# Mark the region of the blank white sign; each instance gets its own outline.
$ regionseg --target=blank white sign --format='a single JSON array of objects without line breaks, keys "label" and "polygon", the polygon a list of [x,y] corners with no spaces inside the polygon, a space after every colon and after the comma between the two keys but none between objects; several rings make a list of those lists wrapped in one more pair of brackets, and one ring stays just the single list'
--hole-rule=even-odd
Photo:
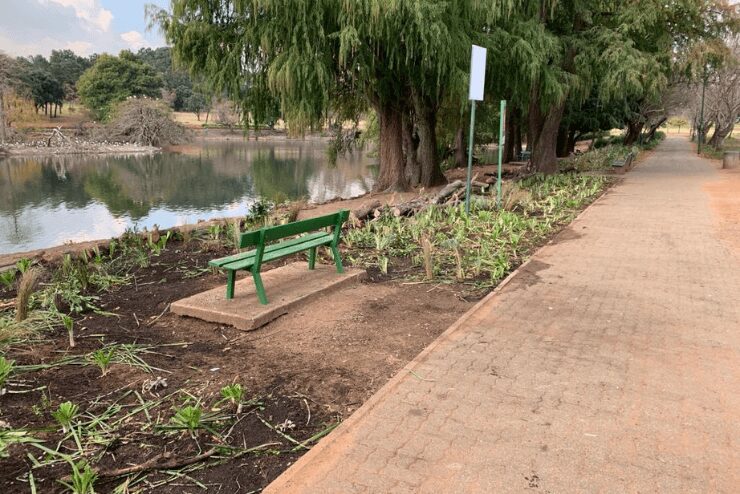
[{"label": "blank white sign", "polygon": [[471,64],[469,95],[470,100],[482,101],[484,98],[484,91],[486,64],[487,49],[476,45],[472,45]]}]

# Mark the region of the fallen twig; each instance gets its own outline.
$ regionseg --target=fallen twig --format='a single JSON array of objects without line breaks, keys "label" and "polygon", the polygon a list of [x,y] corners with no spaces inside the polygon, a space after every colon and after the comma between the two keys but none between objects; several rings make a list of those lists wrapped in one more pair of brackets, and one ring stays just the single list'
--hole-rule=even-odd
[{"label": "fallen twig", "polygon": [[204,460],[212,456],[217,452],[217,448],[212,448],[207,451],[199,455],[183,459],[173,458],[173,452],[165,452],[155,456],[149,460],[141,464],[128,467],[109,470],[102,470],[97,472],[98,477],[117,477],[157,469],[172,469],[187,466]]},{"label": "fallen twig", "polygon": [[156,323],[169,309],[171,304],[167,304],[167,305],[163,311],[150,322],[146,325],[150,327]]}]

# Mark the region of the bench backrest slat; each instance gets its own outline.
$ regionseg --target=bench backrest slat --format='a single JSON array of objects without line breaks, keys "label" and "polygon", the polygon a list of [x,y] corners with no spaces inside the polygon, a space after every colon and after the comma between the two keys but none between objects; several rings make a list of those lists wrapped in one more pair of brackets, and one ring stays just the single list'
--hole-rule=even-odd
[{"label": "bench backrest slat", "polygon": [[240,248],[242,249],[253,246],[263,246],[268,242],[318,230],[327,227],[334,227],[335,241],[338,241],[339,232],[342,224],[346,221],[349,215],[349,210],[343,210],[336,213],[277,226],[272,227],[268,227],[258,230],[242,233],[240,237]]},{"label": "bench backrest slat", "polygon": [[304,233],[315,231],[325,227],[337,226],[344,211],[341,211],[336,213],[324,216],[313,218],[268,228],[264,228],[264,241],[268,242]]}]

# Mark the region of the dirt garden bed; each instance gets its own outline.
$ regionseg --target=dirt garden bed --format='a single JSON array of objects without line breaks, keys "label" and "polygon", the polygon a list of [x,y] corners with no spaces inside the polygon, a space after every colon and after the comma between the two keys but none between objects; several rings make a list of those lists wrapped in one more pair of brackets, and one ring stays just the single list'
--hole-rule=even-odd
[{"label": "dirt garden bed", "polygon": [[[30,319],[20,325],[13,320],[17,281],[9,288],[0,288],[0,353],[6,364],[13,360],[0,401],[0,483],[4,492],[63,492],[76,481],[79,489],[95,476],[95,492],[197,492],[258,492],[358,407],[434,339],[609,185],[608,178],[564,176],[533,180],[507,192],[504,211],[496,212],[484,204],[466,221],[460,206],[432,207],[408,219],[387,214],[345,231],[343,248],[346,264],[367,268],[365,282],[337,291],[321,303],[308,304],[252,333],[168,313],[169,303],[224,284],[225,276],[207,269],[207,261],[233,252],[234,229],[212,225],[207,230],[161,238],[130,234],[116,241],[112,250],[92,250],[39,266],[41,281],[31,299]],[[72,329],[75,345],[71,347],[65,326]],[[283,260],[287,263],[303,259],[299,256]],[[64,427],[65,413],[72,427]]]},{"label": "dirt garden bed", "polygon": [[[142,464],[167,451],[173,466],[168,473],[143,472],[129,477],[130,490],[156,487],[157,492],[181,492],[183,483],[207,486],[215,491],[221,486],[231,492],[251,492],[268,484],[320,436],[346,417],[471,305],[455,296],[453,287],[411,285],[368,278],[366,282],[332,295],[329,305],[307,306],[300,312],[289,314],[256,332],[244,333],[235,329],[168,314],[167,307],[174,300],[225,284],[223,275],[202,271],[208,259],[228,253],[226,247],[204,248],[202,242],[173,242],[147,267],[132,272],[135,282],[114,289],[102,298],[98,308],[116,315],[86,314],[75,321],[75,347],[70,350],[64,330],[14,347],[5,356],[23,370],[8,384],[8,393],[0,398],[3,426],[34,432],[33,436],[51,445],[62,444],[60,451],[76,451],[75,439],[55,425],[51,415],[61,402],[71,401],[80,407],[82,423],[101,417],[109,424],[130,415],[114,426],[83,425],[81,442],[87,454],[94,451],[100,473]],[[28,473],[32,463],[24,453],[44,456],[29,445],[10,446],[9,457],[0,460],[0,484],[5,492],[29,492]],[[199,401],[205,413],[215,415],[210,431],[198,428],[194,433],[166,429],[177,410]],[[87,357],[102,347],[116,345],[133,345],[130,352],[145,364],[112,363],[106,375]],[[61,460],[33,470],[38,492],[62,492],[65,487],[53,481],[70,475],[70,466]],[[222,387],[239,382],[247,392],[242,413],[235,416],[228,403],[217,405]],[[95,484],[97,492],[111,492],[126,481],[126,477],[101,477]],[[240,449],[223,454],[219,451],[192,465],[183,464],[220,446]],[[0,299],[12,299],[14,290],[0,291]],[[72,356],[84,356],[65,365],[53,366]],[[21,366],[41,366],[33,372]],[[306,445],[299,448],[287,436]],[[160,385],[149,389],[160,378]]]}]

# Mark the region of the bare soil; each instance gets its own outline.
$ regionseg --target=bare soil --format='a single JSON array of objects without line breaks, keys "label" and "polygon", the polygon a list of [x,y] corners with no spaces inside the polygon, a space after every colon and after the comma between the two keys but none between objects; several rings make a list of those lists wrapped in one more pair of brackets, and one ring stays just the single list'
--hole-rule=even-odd
[{"label": "bare soil", "polygon": [[[99,414],[116,401],[131,408],[138,402],[133,390],[148,400],[158,400],[177,390],[186,390],[210,406],[218,401],[221,387],[239,381],[259,403],[247,407],[226,440],[200,430],[194,439],[187,434],[142,429],[142,424],[133,419],[114,442],[99,449],[100,460],[93,466],[103,471],[141,464],[166,451],[181,461],[194,457],[218,442],[248,448],[268,444],[262,451],[228,460],[215,455],[207,460],[208,467],[188,473],[193,478],[154,488],[155,492],[182,492],[183,485],[194,487],[196,480],[215,492],[252,492],[265,486],[306,450],[292,451],[295,445],[263,424],[260,417],[273,425],[291,421],[290,436],[302,442],[345,418],[472,305],[455,295],[459,287],[410,284],[371,272],[365,283],[335,293],[326,301],[308,304],[254,332],[244,333],[233,328],[168,314],[168,305],[175,300],[225,284],[222,275],[208,273],[194,279],[186,277],[197,267],[204,267],[208,260],[228,252],[194,240],[189,246],[173,242],[151,266],[135,272],[136,282],[102,295],[102,308],[117,316],[87,315],[77,320],[77,346],[70,350],[63,330],[34,345],[13,348],[7,355],[19,365],[50,363],[69,355],[89,354],[105,343],[134,343],[152,347],[156,353],[141,355],[148,365],[161,369],[153,375],[137,368],[116,363],[104,377],[96,366],[67,365],[21,375],[26,390],[47,386],[39,391],[0,396],[2,419],[15,429],[25,428],[52,445],[64,438],[49,413],[66,400],[79,404],[81,410]],[[24,476],[32,468],[26,453],[36,451],[23,445],[10,447],[10,458],[0,459],[0,484],[2,493],[29,492]],[[69,466],[63,463],[33,470],[39,492],[60,492],[64,489],[57,481],[69,474]],[[170,398],[148,412],[154,416],[171,417],[180,398]],[[97,492],[109,492],[124,479],[101,478],[96,484]],[[146,392],[142,387],[157,376],[167,379],[167,388]],[[155,471],[146,478],[151,483],[165,477]],[[0,291],[0,300],[12,298],[13,291]],[[68,440],[61,450],[75,447]]]}]

